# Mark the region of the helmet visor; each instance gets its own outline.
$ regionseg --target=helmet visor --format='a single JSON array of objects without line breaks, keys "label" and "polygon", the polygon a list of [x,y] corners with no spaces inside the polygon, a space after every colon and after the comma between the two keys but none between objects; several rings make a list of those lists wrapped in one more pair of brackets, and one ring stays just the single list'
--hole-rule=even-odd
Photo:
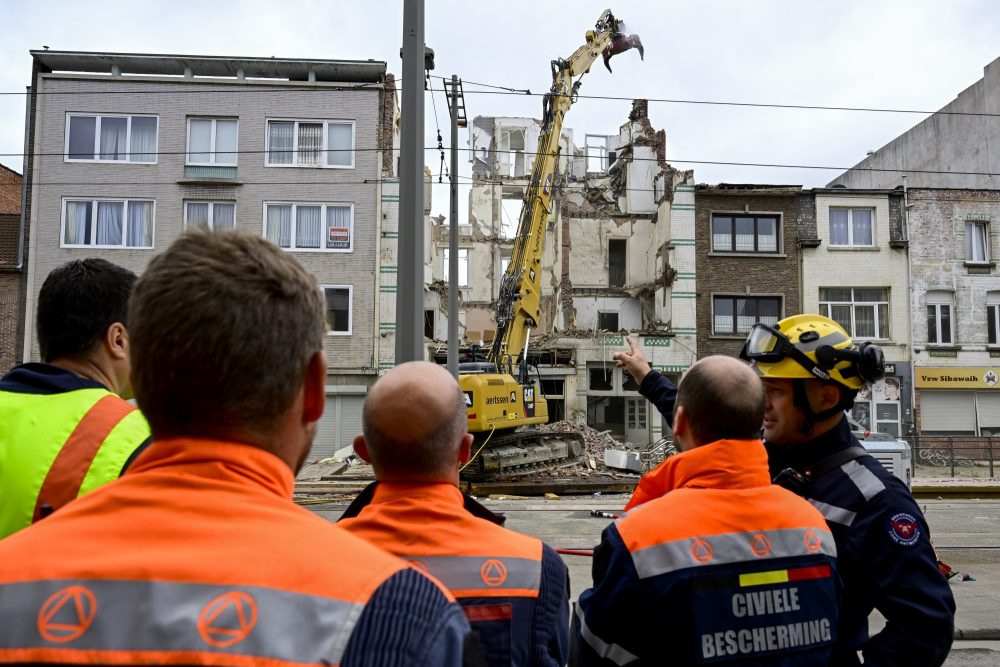
[{"label": "helmet visor", "polygon": [[766,363],[776,363],[785,358],[788,353],[789,349],[793,347],[785,335],[767,325],[759,324],[754,325],[749,334],[741,356],[747,360],[754,360]]}]

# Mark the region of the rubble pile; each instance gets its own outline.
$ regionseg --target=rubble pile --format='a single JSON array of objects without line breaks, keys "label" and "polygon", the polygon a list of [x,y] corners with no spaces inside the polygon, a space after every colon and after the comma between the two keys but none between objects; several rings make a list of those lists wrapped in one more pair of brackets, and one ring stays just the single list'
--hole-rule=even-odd
[{"label": "rubble pile", "polygon": [[608,476],[616,478],[629,476],[628,474],[605,465],[605,450],[610,449],[632,448],[636,445],[618,442],[608,431],[599,431],[583,423],[571,422],[566,420],[534,427],[541,432],[577,432],[582,435],[585,443],[586,453],[583,460],[575,464],[559,466],[513,479],[526,479],[542,477],[577,477]]}]

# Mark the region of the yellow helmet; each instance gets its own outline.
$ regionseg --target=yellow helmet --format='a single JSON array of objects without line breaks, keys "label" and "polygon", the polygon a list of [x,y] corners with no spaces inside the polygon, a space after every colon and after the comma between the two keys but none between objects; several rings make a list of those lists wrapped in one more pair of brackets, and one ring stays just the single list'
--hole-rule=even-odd
[{"label": "yellow helmet", "polygon": [[774,327],[757,323],[751,330],[740,356],[749,361],[760,376],[766,378],[797,379],[816,379],[833,381],[851,390],[859,390],[864,384],[880,379],[884,374],[884,356],[879,346],[866,342],[856,346],[843,327],[829,318],[813,314],[801,314],[781,320]]}]

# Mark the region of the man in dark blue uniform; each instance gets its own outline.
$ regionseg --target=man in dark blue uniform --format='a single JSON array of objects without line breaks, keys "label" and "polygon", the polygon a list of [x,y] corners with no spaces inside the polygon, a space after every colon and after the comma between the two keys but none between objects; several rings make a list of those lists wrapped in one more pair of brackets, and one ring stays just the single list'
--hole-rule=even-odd
[{"label": "man in dark blue uniform", "polygon": [[[906,486],[863,450],[852,433],[843,412],[851,407],[858,389],[884,375],[882,351],[871,343],[854,344],[841,325],[820,315],[798,315],[778,322],[776,326],[755,325],[741,354],[762,376],[767,396],[764,430],[772,478],[805,497],[824,514],[836,541],[839,570],[846,584],[833,665],[859,665],[859,650],[866,665],[939,666],[945,661],[952,642],[955,605],[950,587],[938,568],[925,519]],[[875,608],[886,618],[886,627],[876,635],[868,636],[868,617]]]}]

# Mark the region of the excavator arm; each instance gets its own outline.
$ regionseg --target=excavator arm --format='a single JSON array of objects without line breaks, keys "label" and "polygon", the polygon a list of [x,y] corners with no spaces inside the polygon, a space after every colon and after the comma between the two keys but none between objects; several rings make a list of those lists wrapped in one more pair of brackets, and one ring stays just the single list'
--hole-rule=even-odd
[{"label": "excavator arm", "polygon": [[637,34],[626,34],[623,22],[616,19],[610,10],[605,10],[595,25],[595,29],[586,33],[586,43],[577,49],[569,58],[552,60],[552,86],[543,99],[542,125],[537,150],[514,241],[511,260],[500,284],[499,294],[495,304],[496,334],[488,358],[503,372],[513,372],[514,361],[520,358],[519,383],[527,384],[527,347],[531,331],[540,321],[540,286],[545,227],[549,214],[559,158],[559,146],[565,115],[577,98],[582,77],[600,56],[610,72],[609,60],[617,54],[636,47],[644,58],[644,50]]}]

